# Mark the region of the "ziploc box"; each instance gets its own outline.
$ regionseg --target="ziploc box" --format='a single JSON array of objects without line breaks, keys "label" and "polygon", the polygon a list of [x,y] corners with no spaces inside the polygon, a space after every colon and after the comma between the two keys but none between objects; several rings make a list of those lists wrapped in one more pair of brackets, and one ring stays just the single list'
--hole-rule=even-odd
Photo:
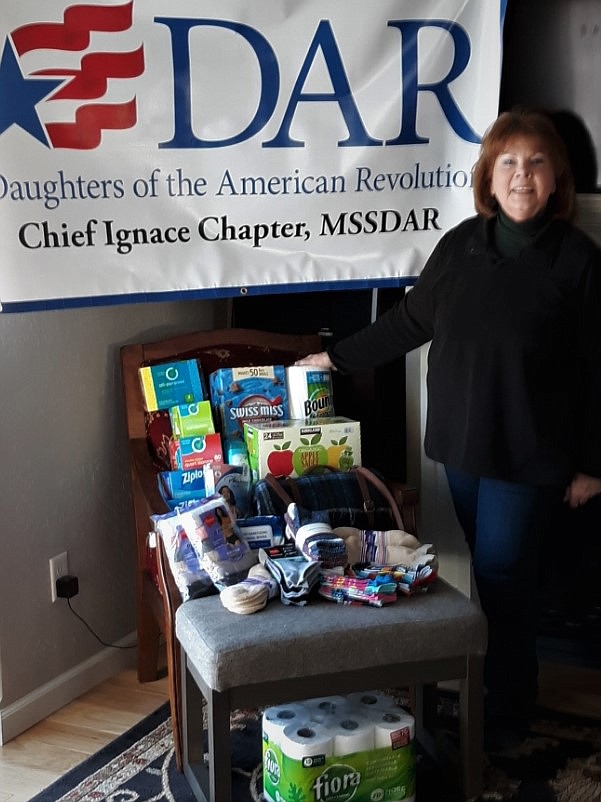
[{"label": "ziploc box", "polygon": [[204,400],[206,396],[199,364],[197,360],[190,359],[142,367],[138,370],[144,399],[145,409],[149,412],[165,409],[175,406]]},{"label": "ziploc box", "polygon": [[172,470],[189,470],[201,467],[208,463],[223,463],[223,455],[220,435],[216,433],[201,436],[178,438],[171,438],[169,442],[169,450],[170,462]]},{"label": "ziploc box", "polygon": [[272,366],[251,366],[228,368],[222,368],[210,374],[209,387],[211,402],[220,422],[223,439],[227,443],[244,440],[244,423],[252,421],[283,420],[289,417],[288,396],[285,369],[281,364]]},{"label": "ziploc box", "polygon": [[215,477],[211,464],[207,464],[201,467],[188,470],[165,471],[159,472],[158,477],[159,490],[163,499],[171,509],[183,501],[196,500],[202,499],[215,492]]},{"label": "ziploc box", "polygon": [[169,407],[169,414],[173,436],[176,437],[186,437],[209,434],[215,432],[211,406],[209,399],[203,401]]},{"label": "ziploc box", "polygon": [[255,482],[271,473],[277,476],[300,476],[320,466],[328,466],[333,469],[346,471],[361,463],[361,437],[360,422],[344,417],[334,417],[325,419],[294,419],[281,422],[277,421],[245,423],[245,436],[252,478]]}]

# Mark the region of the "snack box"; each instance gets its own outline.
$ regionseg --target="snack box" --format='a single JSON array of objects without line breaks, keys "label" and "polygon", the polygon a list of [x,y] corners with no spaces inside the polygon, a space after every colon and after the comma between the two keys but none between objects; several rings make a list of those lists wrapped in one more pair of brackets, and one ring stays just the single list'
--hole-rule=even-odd
[{"label": "snack box", "polygon": [[361,439],[360,422],[344,417],[333,417],[321,419],[300,419],[249,423],[245,423],[245,436],[252,478],[255,482],[271,473],[277,476],[300,476],[320,466],[328,466],[333,469],[347,471],[355,465],[361,465]]},{"label": "snack box", "polygon": [[188,470],[201,467],[208,463],[223,463],[223,455],[220,435],[216,433],[191,437],[171,438],[169,442],[169,451],[170,463],[172,470]]},{"label": "snack box", "polygon": [[211,373],[209,377],[209,389],[211,402],[215,415],[219,421],[224,442],[244,441],[244,423],[254,421],[283,420],[289,417],[288,397],[285,368],[281,364],[273,366],[262,366],[223,368]]},{"label": "snack box", "polygon": [[173,436],[178,438],[209,434],[215,432],[211,406],[209,399],[203,401],[179,405],[169,408],[169,414]]},{"label": "snack box", "polygon": [[179,405],[205,400],[206,396],[200,366],[197,360],[190,359],[142,367],[138,371],[142,389],[145,409],[150,412],[168,408]]}]

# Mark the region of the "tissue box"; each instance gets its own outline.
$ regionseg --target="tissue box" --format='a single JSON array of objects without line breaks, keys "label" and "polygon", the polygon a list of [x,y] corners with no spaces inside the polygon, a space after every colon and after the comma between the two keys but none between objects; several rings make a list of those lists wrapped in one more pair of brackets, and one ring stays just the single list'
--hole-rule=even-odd
[{"label": "tissue box", "polygon": [[223,457],[221,439],[219,433],[213,433],[202,436],[178,438],[172,438],[169,442],[169,456],[172,470],[188,470],[201,467],[208,463],[223,463]]},{"label": "tissue box", "polygon": [[200,435],[204,435],[215,432],[210,401],[206,400],[195,403],[179,405],[169,408],[169,414],[173,436],[179,438]]},{"label": "tissue box", "polygon": [[288,418],[288,398],[285,369],[282,365],[249,367],[223,368],[212,373],[209,378],[209,389],[212,406],[219,421],[224,442],[231,442],[244,439],[244,422],[252,421],[282,420]]},{"label": "tissue box", "polygon": [[346,471],[361,463],[361,441],[360,422],[344,417],[334,417],[326,419],[274,421],[245,423],[245,437],[253,482],[262,479],[269,473],[279,476],[300,476],[320,466],[328,466],[333,469]]},{"label": "tissue box", "polygon": [[144,398],[145,409],[150,412],[168,408],[179,405],[204,400],[206,396],[199,365],[197,360],[191,359],[143,367],[138,371]]}]

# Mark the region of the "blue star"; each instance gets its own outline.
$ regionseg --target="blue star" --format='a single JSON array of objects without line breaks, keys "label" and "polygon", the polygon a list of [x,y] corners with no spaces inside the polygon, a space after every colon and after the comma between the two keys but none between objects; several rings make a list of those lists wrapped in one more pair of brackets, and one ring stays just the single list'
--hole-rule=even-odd
[{"label": "blue star", "polygon": [[34,78],[28,79],[24,77],[8,37],[7,36],[0,62],[0,135],[14,124],[33,136],[45,145],[49,146],[47,135],[35,108],[37,103],[52,92],[63,80]]}]

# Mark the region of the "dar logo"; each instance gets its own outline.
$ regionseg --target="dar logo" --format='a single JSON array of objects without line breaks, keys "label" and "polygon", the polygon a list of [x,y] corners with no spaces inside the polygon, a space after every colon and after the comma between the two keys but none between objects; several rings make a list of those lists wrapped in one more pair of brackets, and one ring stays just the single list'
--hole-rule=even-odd
[{"label": "dar logo", "polygon": [[[120,41],[132,27],[133,0],[123,4],[107,6],[89,4],[71,6],[65,9],[62,21],[33,22],[17,28],[6,37],[0,61],[0,136],[14,124],[50,148],[89,150],[99,146],[103,129],[125,129],[133,127],[137,120],[137,105],[135,95],[123,99],[123,88],[116,97],[110,89],[115,85],[141,75],[144,70],[144,51],[142,45],[134,49],[120,47]],[[39,114],[43,104],[44,114]]]}]

